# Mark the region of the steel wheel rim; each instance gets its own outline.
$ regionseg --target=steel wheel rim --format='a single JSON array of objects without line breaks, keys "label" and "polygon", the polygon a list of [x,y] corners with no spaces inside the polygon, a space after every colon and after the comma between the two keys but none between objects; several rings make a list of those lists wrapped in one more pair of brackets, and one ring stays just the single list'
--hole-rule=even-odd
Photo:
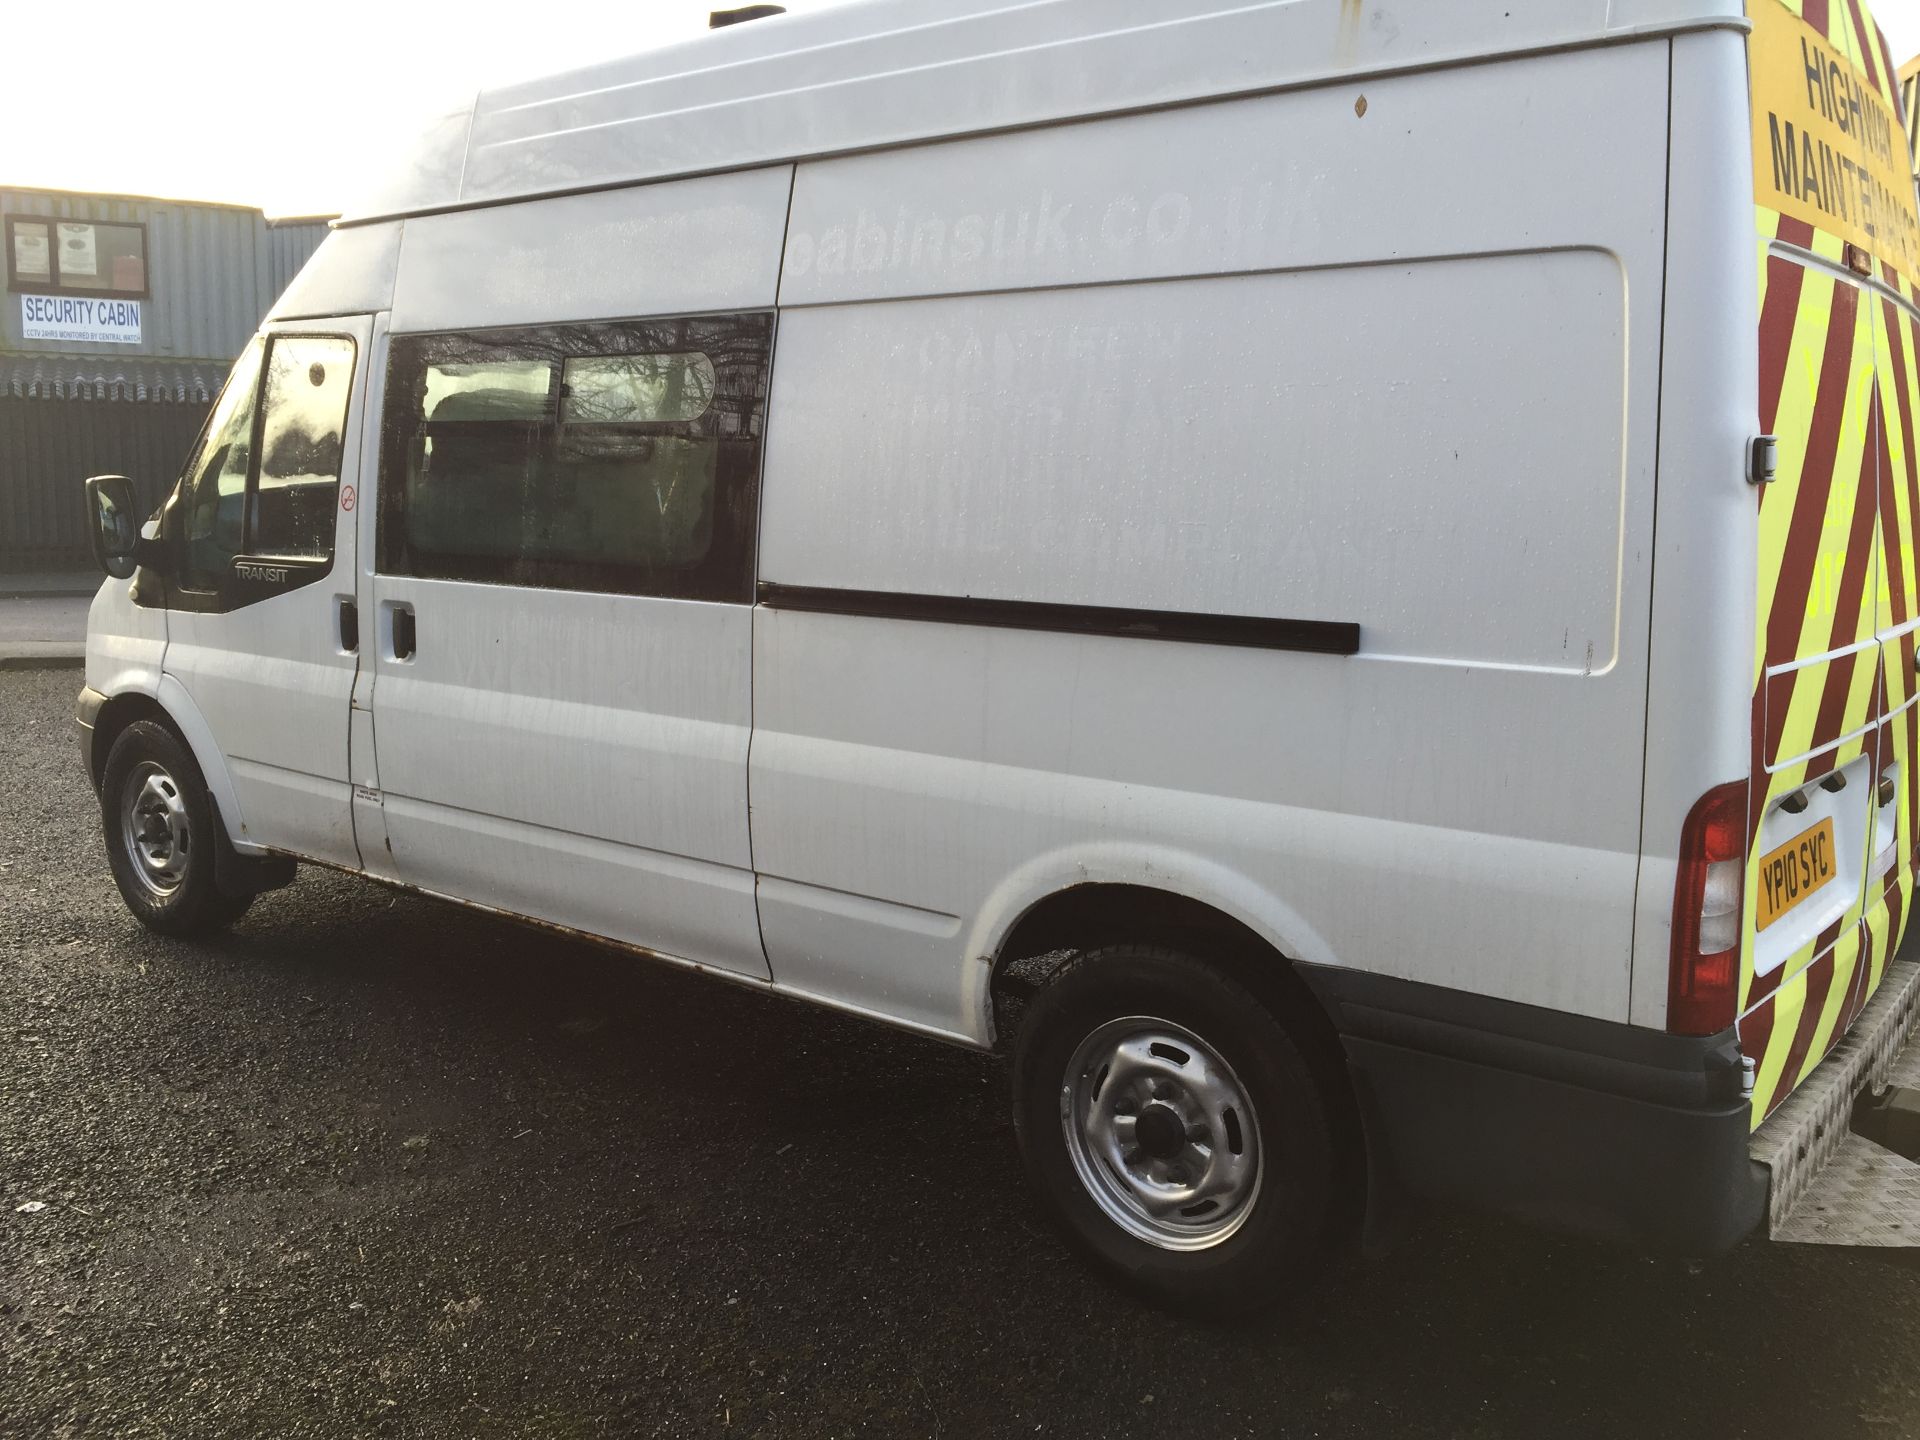
[{"label": "steel wheel rim", "polygon": [[123,784],[120,811],[122,845],[132,871],[146,891],[156,899],[165,899],[177,892],[186,879],[192,855],[192,831],[181,787],[164,767],[150,760],[136,765]]},{"label": "steel wheel rim", "polygon": [[1106,1022],[1086,1037],[1072,1054],[1061,1089],[1060,1112],[1067,1148],[1083,1187],[1107,1217],[1136,1239],[1172,1251],[1198,1251],[1221,1244],[1238,1231],[1251,1213],[1262,1183],[1258,1120],[1238,1076],[1213,1047],[1185,1027],[1156,1017],[1130,1016]]}]

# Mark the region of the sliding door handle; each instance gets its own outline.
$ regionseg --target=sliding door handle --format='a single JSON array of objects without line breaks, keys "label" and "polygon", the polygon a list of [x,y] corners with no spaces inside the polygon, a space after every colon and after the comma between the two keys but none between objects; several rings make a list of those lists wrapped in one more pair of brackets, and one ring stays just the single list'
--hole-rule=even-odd
[{"label": "sliding door handle", "polygon": [[336,597],[335,607],[336,617],[336,635],[340,650],[349,654],[357,652],[359,645],[359,634],[357,604],[352,598]]},{"label": "sliding door handle", "polygon": [[412,605],[403,602],[385,601],[382,605],[382,636],[386,658],[395,661],[409,661],[415,656],[417,642],[415,617]]}]

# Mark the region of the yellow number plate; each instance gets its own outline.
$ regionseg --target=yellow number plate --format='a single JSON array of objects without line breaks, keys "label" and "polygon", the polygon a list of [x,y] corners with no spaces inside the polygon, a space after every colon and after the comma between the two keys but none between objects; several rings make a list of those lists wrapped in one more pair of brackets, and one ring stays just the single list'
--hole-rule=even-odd
[{"label": "yellow number plate", "polygon": [[1768,854],[1760,862],[1758,876],[1759,890],[1756,907],[1757,929],[1763,930],[1797,906],[1833,876],[1835,863],[1833,822],[1829,817]]}]

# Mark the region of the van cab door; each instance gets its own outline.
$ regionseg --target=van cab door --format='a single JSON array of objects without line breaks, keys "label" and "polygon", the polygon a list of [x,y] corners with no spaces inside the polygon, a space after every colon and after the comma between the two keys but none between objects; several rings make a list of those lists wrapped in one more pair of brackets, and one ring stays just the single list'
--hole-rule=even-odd
[{"label": "van cab door", "polygon": [[356,555],[354,503],[370,321],[365,316],[277,325],[254,340],[237,363],[163,517],[162,534],[170,545],[165,592],[170,632],[162,670],[181,685],[208,726],[232,781],[241,819],[234,839],[358,869],[348,781],[349,702],[359,657],[354,581]]}]

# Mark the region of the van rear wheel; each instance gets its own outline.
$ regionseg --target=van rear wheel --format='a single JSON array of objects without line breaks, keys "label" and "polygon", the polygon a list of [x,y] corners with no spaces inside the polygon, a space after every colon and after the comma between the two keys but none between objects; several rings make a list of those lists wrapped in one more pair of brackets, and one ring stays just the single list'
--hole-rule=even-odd
[{"label": "van rear wheel", "polygon": [[1016,1042],[1013,1071],[1015,1126],[1027,1171],[1057,1221],[1083,1251],[1129,1286],[1173,1307],[1212,1314],[1240,1313],[1280,1302],[1298,1291],[1326,1257],[1332,1234],[1338,1160],[1334,1131],[1337,1109],[1303,1048],[1282,1019],[1232,976],[1182,951],[1119,944],[1088,952],[1067,963],[1034,999]]},{"label": "van rear wheel", "polygon": [[103,827],[110,867],[126,905],[142,924],[158,933],[178,937],[203,934],[228,926],[250,906],[252,896],[230,897],[216,883],[217,816],[197,763],[180,739],[164,726],[149,720],[130,724],[116,739],[109,753],[101,789]]}]

